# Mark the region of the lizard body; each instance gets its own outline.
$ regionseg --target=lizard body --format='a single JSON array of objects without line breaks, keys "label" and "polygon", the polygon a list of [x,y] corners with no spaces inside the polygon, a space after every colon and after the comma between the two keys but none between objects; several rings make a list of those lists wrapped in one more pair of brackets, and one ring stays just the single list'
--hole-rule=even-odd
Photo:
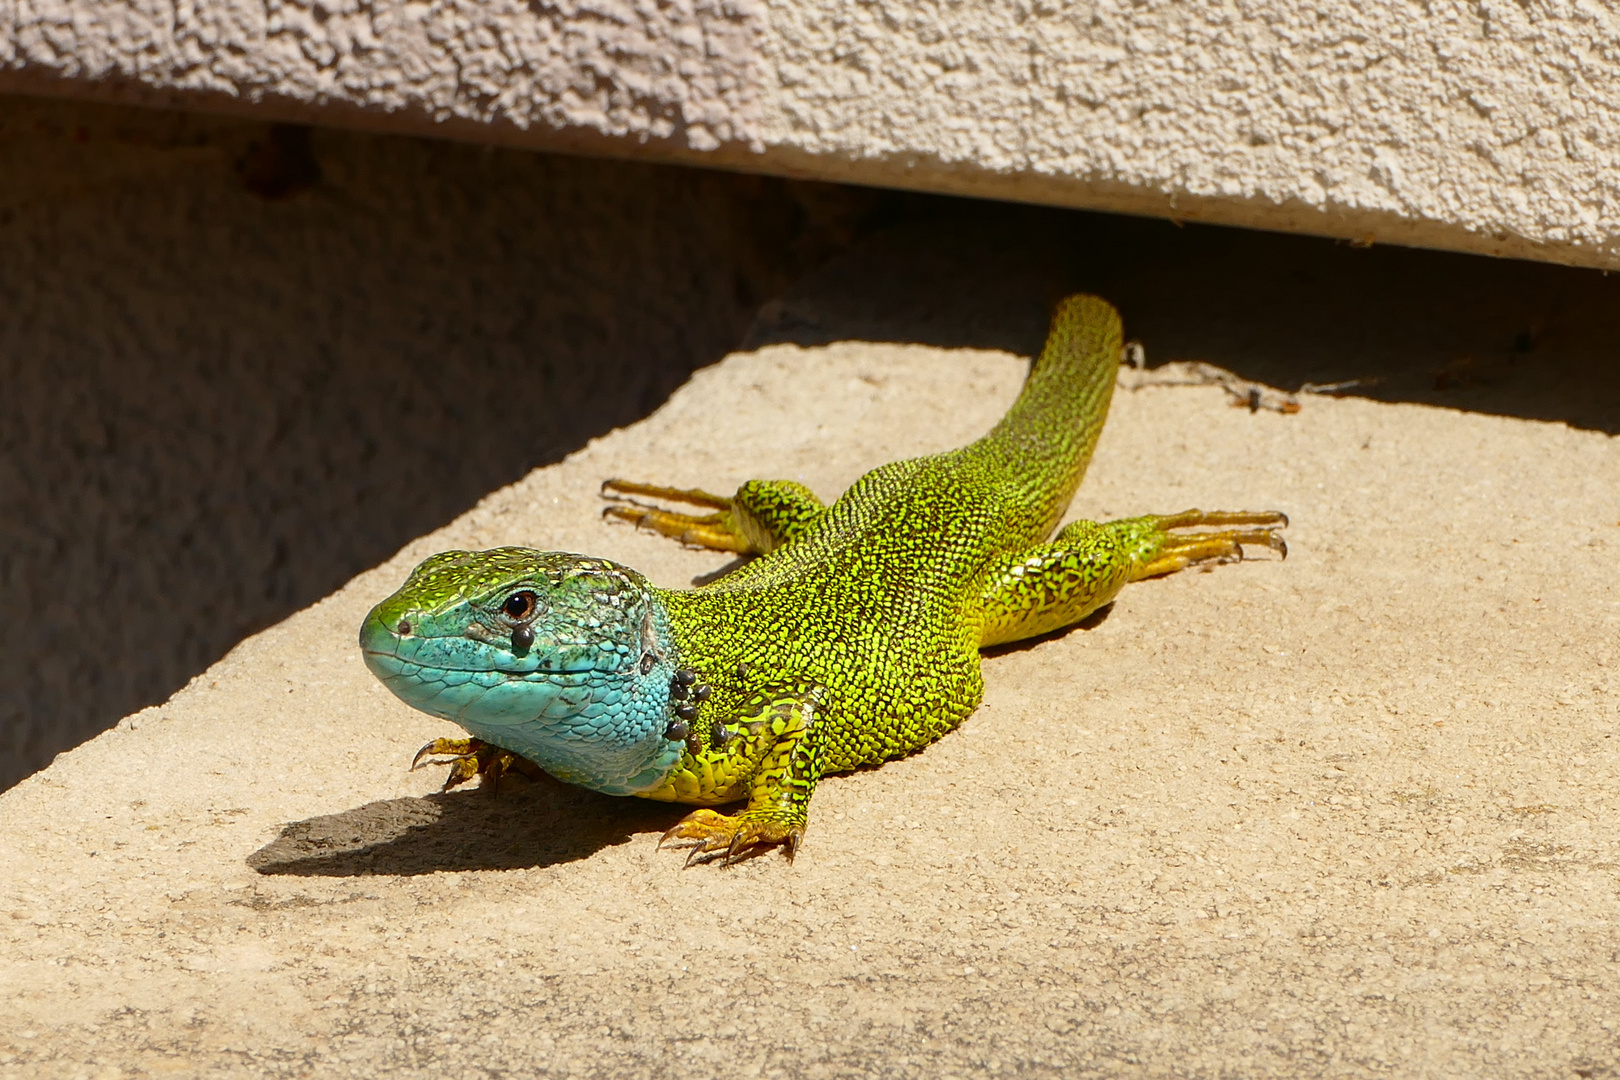
[{"label": "lizard body", "polygon": [[[614,480],[603,486],[623,500],[608,512],[687,542],[756,556],[732,573],[694,590],[659,590],[630,568],[587,556],[513,548],[434,555],[366,618],[359,635],[368,665],[404,702],[462,725],[473,738],[432,742],[421,752],[455,758],[448,785],[531,763],[561,779],[605,792],[698,805],[664,837],[687,844],[695,857],[731,859],[779,843],[792,855],[803,837],[811,795],[818,777],[914,752],[958,725],[982,698],[979,649],[1069,626],[1111,601],[1124,584],[1207,559],[1241,557],[1241,544],[1264,544],[1284,554],[1281,513],[1187,513],[1071,524],[1050,537],[1085,472],[1107,414],[1123,342],[1118,314],[1098,297],[1073,296],[1058,305],[1047,342],[1013,408],[985,437],[959,450],[884,465],[866,474],[829,507],[792,481],[750,481],[729,498]],[[697,516],[631,504],[630,495],[670,498],[710,509]],[[727,816],[708,808],[747,799],[742,812]]]}]

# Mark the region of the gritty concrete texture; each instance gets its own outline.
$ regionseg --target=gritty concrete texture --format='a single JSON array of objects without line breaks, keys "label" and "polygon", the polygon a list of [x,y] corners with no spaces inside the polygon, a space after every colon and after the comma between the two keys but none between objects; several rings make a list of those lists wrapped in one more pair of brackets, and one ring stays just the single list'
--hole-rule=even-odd
[{"label": "gritty concrete texture", "polygon": [[1033,201],[1614,268],[1620,263],[1620,15],[1611,4],[1545,0],[1392,4],[1249,2],[966,3],[716,0],[523,3],[518,0],[220,0],[202,5],[114,0],[11,0],[0,7],[0,87],[417,132],[541,148],[671,158],[739,169]]},{"label": "gritty concrete texture", "polygon": [[862,205],[864,194],[744,176],[100,106],[6,97],[0,110],[0,788],[136,709],[162,700],[245,636],[302,608],[503,485],[654,409],[692,371],[737,345],[759,305],[837,244],[845,207]]},{"label": "gritty concrete texture", "polygon": [[[497,1076],[1612,1077],[1619,1074],[1620,726],[1616,721],[1620,456],[1612,359],[1613,282],[1595,274],[1200,230],[986,210],[982,219],[904,223],[829,264],[761,316],[751,348],[699,373],[654,415],[526,477],[321,602],[244,643],[166,704],[143,711],[0,797],[0,1076],[293,1075]],[[366,674],[353,641],[359,618],[425,554],[447,547],[523,543],[613,556],[677,586],[725,561],[599,520],[596,482],[614,474],[723,488],[752,476],[797,477],[829,497],[875,463],[965,442],[998,418],[1025,370],[1014,352],[1038,341],[1044,294],[1082,283],[1110,285],[1152,361],[1213,360],[1284,386],[1346,369],[1383,378],[1367,397],[1304,396],[1297,414],[1232,408],[1220,387],[1175,385],[1177,367],[1129,374],[1073,513],[1101,517],[1198,505],[1287,509],[1293,554],[1130,586],[1102,620],[988,659],[986,704],[957,731],[915,757],[821,784],[801,857],[685,871],[653,841],[683,810],[544,784],[435,795],[436,773],[404,771],[416,746],[453,728],[404,708]]]}]

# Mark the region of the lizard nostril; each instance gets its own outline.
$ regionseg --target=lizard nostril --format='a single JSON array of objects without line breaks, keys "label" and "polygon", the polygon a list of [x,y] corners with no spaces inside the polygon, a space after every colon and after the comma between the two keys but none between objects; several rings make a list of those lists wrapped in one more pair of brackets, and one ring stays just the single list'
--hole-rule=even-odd
[{"label": "lizard nostril", "polygon": [[412,632],[412,625],[408,619],[401,619],[396,626],[397,633],[401,636],[409,636]]}]

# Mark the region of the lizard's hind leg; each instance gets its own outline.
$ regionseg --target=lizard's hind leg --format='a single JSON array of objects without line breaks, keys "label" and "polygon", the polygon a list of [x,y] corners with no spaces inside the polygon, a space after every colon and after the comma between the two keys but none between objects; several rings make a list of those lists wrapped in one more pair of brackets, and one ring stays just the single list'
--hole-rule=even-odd
[{"label": "lizard's hind leg", "polygon": [[[1264,545],[1286,557],[1287,545],[1276,530],[1288,525],[1286,515],[1276,512],[1207,512],[1192,510],[1173,515],[1155,515],[1107,522],[1075,521],[1060,531],[1051,542],[1001,556],[985,569],[979,601],[981,647],[1034,637],[1075,623],[1113,600],[1126,583],[1175,572],[1202,561],[1242,559],[1244,545]],[[1182,533],[1174,530],[1216,525],[1216,530]]]},{"label": "lizard's hind leg", "polygon": [[[602,484],[603,496],[615,501],[604,509],[604,515],[633,523],[692,546],[750,554],[764,554],[797,537],[823,513],[825,507],[807,487],[793,481],[748,481],[730,498],[695,489],[685,490],[610,478]],[[682,513],[637,502],[636,495],[709,508],[713,512],[701,515]]]}]

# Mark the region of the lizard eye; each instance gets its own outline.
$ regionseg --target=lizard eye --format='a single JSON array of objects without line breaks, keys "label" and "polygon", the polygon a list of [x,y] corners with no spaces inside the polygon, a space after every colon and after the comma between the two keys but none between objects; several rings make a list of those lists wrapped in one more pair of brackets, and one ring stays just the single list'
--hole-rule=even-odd
[{"label": "lizard eye", "polygon": [[525,590],[513,594],[507,598],[503,605],[502,609],[506,616],[515,621],[522,622],[533,616],[537,606],[537,598],[535,592]]}]

